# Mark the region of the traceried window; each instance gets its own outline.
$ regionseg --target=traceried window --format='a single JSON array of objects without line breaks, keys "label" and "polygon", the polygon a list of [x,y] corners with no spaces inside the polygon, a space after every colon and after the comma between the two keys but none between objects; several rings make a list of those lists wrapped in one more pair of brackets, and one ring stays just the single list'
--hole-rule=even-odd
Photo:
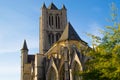
[{"label": "traceried window", "polygon": [[49,15],[49,25],[51,28],[54,24],[53,15]]},{"label": "traceried window", "polygon": [[64,65],[63,65],[60,72],[60,80],[65,80],[65,72]]},{"label": "traceried window", "polygon": [[51,68],[48,75],[48,80],[56,80],[56,73],[54,68],[52,66]]},{"label": "traceried window", "polygon": [[56,41],[58,41],[61,35],[62,34],[58,33],[56,35]]},{"label": "traceried window", "polygon": [[81,80],[81,78],[77,73],[79,70],[80,72],[80,65],[75,61],[73,65],[72,72],[72,77],[73,79],[71,80]]},{"label": "traceried window", "polygon": [[50,33],[48,36],[49,42],[50,47],[54,42],[54,34]]},{"label": "traceried window", "polygon": [[60,29],[60,19],[59,15],[56,15],[55,17],[56,25],[56,29]]}]

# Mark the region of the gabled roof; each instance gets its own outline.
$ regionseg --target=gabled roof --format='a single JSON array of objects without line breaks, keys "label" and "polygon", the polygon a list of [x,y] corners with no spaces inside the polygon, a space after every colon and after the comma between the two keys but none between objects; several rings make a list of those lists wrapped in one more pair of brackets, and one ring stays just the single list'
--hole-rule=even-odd
[{"label": "gabled roof", "polygon": [[68,23],[64,31],[59,40],[59,41],[70,40],[79,40],[77,41],[82,40],[80,38],[70,23]]},{"label": "gabled roof", "polygon": [[21,50],[28,50],[26,40],[24,40],[23,46]]},{"label": "gabled roof", "polygon": [[49,9],[58,10],[58,9],[52,2],[48,8]]}]

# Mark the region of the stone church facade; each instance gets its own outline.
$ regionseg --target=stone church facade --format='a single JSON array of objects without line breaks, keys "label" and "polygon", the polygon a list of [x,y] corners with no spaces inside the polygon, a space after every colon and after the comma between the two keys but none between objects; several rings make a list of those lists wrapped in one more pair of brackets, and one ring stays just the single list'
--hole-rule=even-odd
[{"label": "stone church facade", "polygon": [[67,21],[67,10],[64,5],[63,5],[61,9],[58,9],[52,2],[49,7],[45,7],[47,6],[44,4],[43,5],[41,9],[42,9],[42,13],[40,17],[40,40],[40,49],[39,47],[40,52],[36,54],[32,55],[28,54],[28,50],[26,41],[25,40],[21,51],[21,80],[81,80],[82,77],[76,74],[78,73],[76,72],[83,71],[85,67],[85,63],[87,60],[87,59],[84,55],[89,49],[90,48],[85,41],[82,40],[78,35],[71,24],[68,22]]}]

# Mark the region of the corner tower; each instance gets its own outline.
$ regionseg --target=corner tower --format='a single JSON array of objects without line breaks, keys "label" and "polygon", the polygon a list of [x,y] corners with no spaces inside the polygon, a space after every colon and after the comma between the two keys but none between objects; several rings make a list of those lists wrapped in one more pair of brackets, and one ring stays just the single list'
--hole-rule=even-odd
[{"label": "corner tower", "polygon": [[52,2],[49,7],[46,7],[45,3],[44,5],[43,3],[42,9],[42,13],[40,17],[40,53],[44,53],[48,51],[49,49],[53,44],[54,43],[59,40],[59,37],[60,39],[62,32],[63,34],[64,29],[67,24],[67,12],[65,6],[63,5],[61,9],[58,9]]}]

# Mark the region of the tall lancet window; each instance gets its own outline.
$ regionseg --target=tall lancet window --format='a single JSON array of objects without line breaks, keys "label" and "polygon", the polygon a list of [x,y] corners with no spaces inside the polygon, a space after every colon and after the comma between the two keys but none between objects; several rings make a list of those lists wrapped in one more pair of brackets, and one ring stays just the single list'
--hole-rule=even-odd
[{"label": "tall lancet window", "polygon": [[71,80],[81,80],[80,74],[79,76],[77,72],[80,72],[80,65],[75,61],[73,65],[72,72],[72,77],[73,79]]},{"label": "tall lancet window", "polygon": [[49,25],[51,28],[54,24],[53,15],[49,15]]},{"label": "tall lancet window", "polygon": [[56,41],[58,41],[61,35],[62,34],[58,33],[56,35]]},{"label": "tall lancet window", "polygon": [[47,79],[48,78],[47,80],[56,80],[56,72],[54,68],[52,67],[51,67],[49,72],[48,75]]},{"label": "tall lancet window", "polygon": [[48,36],[49,42],[50,47],[54,42],[54,34],[50,33]]},{"label": "tall lancet window", "polygon": [[64,65],[63,65],[60,71],[60,80],[65,80],[65,70]]},{"label": "tall lancet window", "polygon": [[60,29],[60,19],[59,15],[56,15],[55,19],[56,21],[56,29]]}]

